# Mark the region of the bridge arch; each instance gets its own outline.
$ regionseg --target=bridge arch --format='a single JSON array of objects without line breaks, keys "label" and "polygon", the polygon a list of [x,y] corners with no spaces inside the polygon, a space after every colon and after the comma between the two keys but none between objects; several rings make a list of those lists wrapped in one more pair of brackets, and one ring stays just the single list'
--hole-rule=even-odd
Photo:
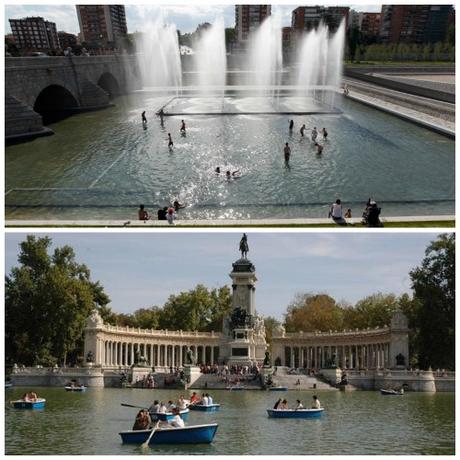
[{"label": "bridge arch", "polygon": [[112,73],[108,72],[104,72],[99,78],[96,84],[100,87],[108,94],[110,99],[121,94],[120,87],[118,80],[114,77]]},{"label": "bridge arch", "polygon": [[43,122],[45,125],[64,118],[72,114],[80,106],[77,100],[71,92],[63,86],[56,84],[52,84],[41,90],[36,99],[33,107],[34,111],[43,116]]}]

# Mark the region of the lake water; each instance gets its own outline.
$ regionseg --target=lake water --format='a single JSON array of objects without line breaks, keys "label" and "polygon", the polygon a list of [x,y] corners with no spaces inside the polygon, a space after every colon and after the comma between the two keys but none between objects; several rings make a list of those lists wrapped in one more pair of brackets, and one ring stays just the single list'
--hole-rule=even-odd
[{"label": "lake water", "polygon": [[[451,393],[408,393],[402,397],[381,396],[379,392],[316,392],[326,410],[322,418],[309,420],[269,419],[265,410],[280,396],[287,397],[290,404],[299,398],[309,405],[313,392],[290,391],[285,394],[260,391],[229,392],[221,390],[213,392],[214,400],[222,404],[221,412],[205,414],[191,411],[188,424],[218,423],[219,427],[213,443],[209,445],[175,446],[150,446],[150,454],[208,454],[212,455],[299,454],[319,454],[340,455],[363,454],[436,454],[453,455],[455,451],[455,395]],[[62,388],[38,388],[38,395],[47,398],[46,408],[41,411],[17,410],[10,407],[8,401],[19,398],[25,392],[25,388],[15,388],[5,391],[6,406],[5,429],[6,454],[71,454],[130,455],[143,453],[139,446],[121,444],[118,432],[131,429],[137,410],[120,406],[121,402],[148,407],[154,398],[166,401],[182,394],[175,390],[109,389],[91,388],[85,393],[68,393]]]},{"label": "lake water", "polygon": [[[247,110],[321,110],[313,100],[303,102],[287,97],[275,103],[260,98],[259,108],[253,98],[228,98],[223,103],[197,98],[172,99],[144,92],[115,99],[115,106],[105,110],[75,115],[50,126],[57,134],[6,148],[6,217],[13,219],[136,219],[138,205],[143,203],[152,214],[175,199],[187,205],[178,215],[179,219],[210,219],[327,217],[330,204],[338,198],[359,217],[369,196],[382,206],[382,216],[403,215],[454,214],[454,141],[415,125],[349,100],[337,100],[341,114],[290,115],[246,113]],[[323,154],[318,156],[309,135],[313,127],[327,128],[329,135],[325,142],[320,134],[318,139],[324,146]],[[232,181],[213,172],[218,165],[223,170],[239,170],[242,177]],[[166,117],[164,128],[153,113],[166,103],[169,111],[178,115]],[[285,165],[283,151],[285,141],[290,143],[292,151],[289,169]],[[148,125],[144,131],[141,122],[142,110],[147,110]],[[175,149],[168,151],[167,132],[172,133]],[[187,126],[186,137],[180,134],[181,119],[185,119]],[[204,112],[218,112],[222,109],[232,114],[197,115]],[[291,117],[295,123],[293,134],[289,134],[288,121]],[[303,139],[299,133],[302,124],[306,124],[306,135]]]}]

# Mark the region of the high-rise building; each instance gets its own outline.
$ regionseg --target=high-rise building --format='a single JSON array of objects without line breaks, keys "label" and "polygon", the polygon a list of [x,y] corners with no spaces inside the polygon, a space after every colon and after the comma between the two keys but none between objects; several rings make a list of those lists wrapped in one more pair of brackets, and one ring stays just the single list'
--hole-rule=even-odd
[{"label": "high-rise building", "polygon": [[334,7],[312,6],[301,6],[292,11],[291,22],[291,27],[297,31],[309,31],[318,27],[320,23],[326,24],[331,32],[335,32],[338,28],[343,20],[345,20],[345,27],[348,28],[348,21],[349,7]]},{"label": "high-rise building", "polygon": [[445,40],[449,18],[453,9],[452,5],[382,5],[380,32],[380,38],[383,42],[394,43],[404,42],[407,43],[433,43]]},{"label": "high-rise building", "polygon": [[381,13],[372,13],[366,12],[364,13],[360,13],[360,29],[363,35],[370,37],[378,37],[380,29],[380,23]]},{"label": "high-rise building", "polygon": [[61,49],[65,49],[69,47],[74,48],[77,44],[77,36],[63,31],[59,31],[58,33],[59,41]]},{"label": "high-rise building", "polygon": [[270,16],[271,12],[271,5],[235,5],[235,24],[238,42],[246,41],[251,33],[256,30],[266,17]]},{"label": "high-rise building", "polygon": [[56,28],[56,24],[52,22],[46,21],[41,17],[28,17],[21,19],[9,19],[12,32],[18,48],[36,50],[54,50],[59,48],[59,41]]},{"label": "high-rise building", "polygon": [[76,7],[80,28],[81,40],[91,47],[117,47],[122,37],[127,34],[127,27],[125,9],[124,5],[77,5]]}]

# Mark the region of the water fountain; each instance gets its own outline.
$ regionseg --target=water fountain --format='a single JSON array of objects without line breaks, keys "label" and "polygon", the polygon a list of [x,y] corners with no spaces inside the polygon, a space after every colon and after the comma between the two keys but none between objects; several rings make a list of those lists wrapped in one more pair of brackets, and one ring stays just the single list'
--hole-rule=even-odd
[{"label": "water fountain", "polygon": [[224,17],[219,17],[214,21],[213,25],[202,31],[201,35],[194,46],[194,53],[193,58],[195,74],[194,83],[200,87],[202,92],[210,93],[216,90],[223,95],[226,78],[227,65],[226,58],[225,33]]},{"label": "water fountain", "polygon": [[281,32],[280,19],[278,15],[273,15],[266,18],[254,33],[250,39],[248,47],[247,66],[249,73],[245,82],[248,86],[254,86],[258,94],[274,94],[274,86],[278,86],[281,82],[282,60],[282,37]]},{"label": "water fountain", "polygon": [[180,88],[182,85],[182,72],[177,31],[175,26],[170,24],[166,24],[161,14],[159,18],[145,27],[145,31],[141,36],[139,49],[140,55],[139,63],[142,75],[142,79],[144,87],[167,87]]},{"label": "water fountain", "polygon": [[309,32],[305,35],[299,48],[298,56],[299,68],[298,66],[297,84],[300,89],[296,92],[300,95],[313,95],[318,98],[323,102],[332,105],[334,92],[329,90],[325,91],[321,90],[317,92],[315,87],[320,86],[324,86],[339,87],[342,73],[342,64],[345,33],[345,25],[343,20],[335,34],[330,36],[328,28],[325,24],[320,24],[318,28]]}]

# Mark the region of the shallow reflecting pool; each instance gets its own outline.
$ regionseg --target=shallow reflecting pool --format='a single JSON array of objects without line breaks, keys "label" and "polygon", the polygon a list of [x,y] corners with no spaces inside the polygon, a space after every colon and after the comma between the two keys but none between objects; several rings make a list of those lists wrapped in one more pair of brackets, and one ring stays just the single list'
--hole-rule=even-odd
[{"label": "shallow reflecting pool", "polygon": [[[266,411],[279,396],[287,397],[292,404],[298,398],[309,404],[314,393],[305,391],[290,391],[285,394],[260,391],[230,392],[216,389],[213,394],[215,401],[222,404],[221,411],[214,413],[191,412],[188,424],[218,423],[219,427],[213,443],[209,445],[183,446],[152,446],[149,452],[154,454],[312,454],[454,454],[454,393],[408,393],[402,397],[386,397],[377,392],[317,392],[326,412],[321,419],[268,419]],[[180,392],[170,390],[102,389],[91,388],[85,393],[68,393],[62,388],[39,388],[38,394],[47,399],[46,408],[42,411],[14,410],[7,401],[20,397],[26,389],[14,388],[6,391],[5,441],[7,454],[141,454],[140,446],[122,445],[118,432],[131,429],[137,410],[120,406],[121,402],[142,406],[147,405],[155,398],[166,401],[179,396]]]},{"label": "shallow reflecting pool", "polygon": [[[382,207],[382,215],[452,214],[454,210],[454,141],[415,125],[349,100],[336,101],[341,114],[316,113],[307,115],[271,114],[229,114],[195,115],[196,110],[220,110],[216,101],[197,98],[179,99],[141,92],[115,100],[115,106],[101,111],[78,114],[52,125],[55,135],[6,148],[6,218],[48,219],[135,219],[138,206],[142,202],[151,213],[177,199],[187,205],[179,212],[178,219],[203,218],[253,218],[326,217],[330,203],[341,197],[346,208],[351,208],[355,217],[360,216],[365,202],[372,196]],[[289,109],[324,110],[320,104],[288,97],[276,103]],[[313,127],[327,128],[329,135],[326,141],[319,135],[319,142],[324,145],[323,154],[318,156],[309,135]],[[225,108],[240,112],[255,105],[244,98],[221,101]],[[165,117],[163,128],[154,111],[168,103],[177,115]],[[230,180],[213,172],[218,165],[223,170],[240,171],[240,178]],[[286,141],[292,149],[289,167],[285,165],[283,150]],[[145,130],[142,125],[140,113],[145,110],[148,120]],[[167,132],[172,134],[174,149],[168,150]],[[181,119],[187,123],[186,136],[180,133]],[[261,107],[276,106],[274,102],[260,100]],[[302,124],[306,124],[306,136],[302,138],[299,131]],[[288,121],[294,119],[294,130],[289,134]]]}]

